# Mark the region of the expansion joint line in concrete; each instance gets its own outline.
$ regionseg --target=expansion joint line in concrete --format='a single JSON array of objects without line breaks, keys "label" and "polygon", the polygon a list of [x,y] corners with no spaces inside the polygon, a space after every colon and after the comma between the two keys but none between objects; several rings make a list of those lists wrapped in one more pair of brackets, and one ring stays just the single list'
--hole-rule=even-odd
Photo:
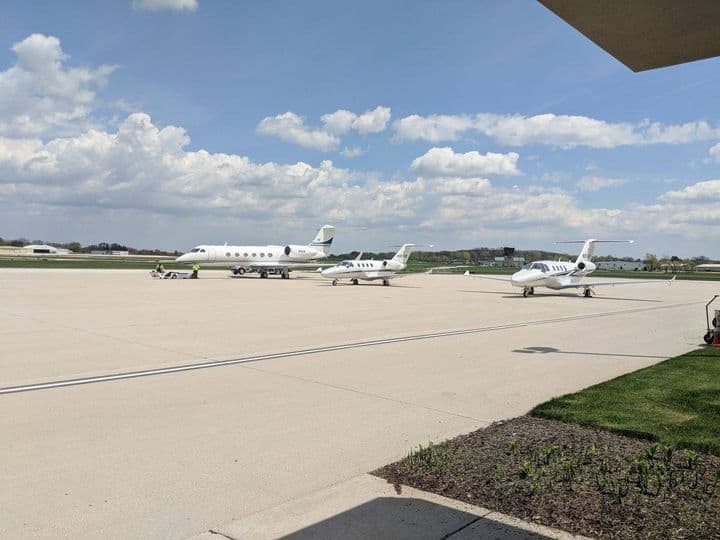
[{"label": "expansion joint line in concrete", "polygon": [[703,304],[703,302],[688,302],[690,303],[675,304],[646,308],[639,308],[534,321],[528,321],[468,329],[451,330],[406,336],[393,337],[334,345],[310,348],[231,359],[211,361],[159,368],[52,381],[48,382],[0,388],[0,395],[67,387],[166,374],[240,364],[248,364],[271,360],[346,350],[379,346],[383,345],[448,337],[475,334],[542,325],[556,324],[591,319],[655,311]]}]

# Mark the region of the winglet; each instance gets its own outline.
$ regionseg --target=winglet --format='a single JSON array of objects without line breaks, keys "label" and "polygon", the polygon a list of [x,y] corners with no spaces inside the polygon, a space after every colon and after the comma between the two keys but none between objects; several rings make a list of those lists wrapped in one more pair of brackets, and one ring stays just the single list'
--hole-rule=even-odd
[{"label": "winglet", "polygon": [[668,282],[668,286],[671,286],[672,284],[676,279],[677,275],[673,275],[673,276]]},{"label": "winglet", "polygon": [[463,275],[465,276],[469,276],[470,275],[470,271],[468,270],[466,270]]}]

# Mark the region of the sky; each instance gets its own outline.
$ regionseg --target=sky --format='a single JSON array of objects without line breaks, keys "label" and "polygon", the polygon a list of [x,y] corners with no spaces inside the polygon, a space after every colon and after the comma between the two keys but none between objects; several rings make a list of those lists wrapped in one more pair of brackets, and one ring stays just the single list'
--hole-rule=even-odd
[{"label": "sky", "polygon": [[333,251],[384,250],[398,243],[432,244],[435,249],[510,246],[553,250],[554,241],[591,238],[636,240],[634,245],[612,248],[615,255],[642,257],[646,254],[720,257],[713,231],[720,223],[720,145],[719,58],[635,74],[535,1],[305,1],[116,0],[62,2],[5,0],[0,19],[0,236],[56,241],[117,242],[136,247],[187,250],[200,243],[298,243],[310,241],[321,224],[330,223],[338,229]]}]

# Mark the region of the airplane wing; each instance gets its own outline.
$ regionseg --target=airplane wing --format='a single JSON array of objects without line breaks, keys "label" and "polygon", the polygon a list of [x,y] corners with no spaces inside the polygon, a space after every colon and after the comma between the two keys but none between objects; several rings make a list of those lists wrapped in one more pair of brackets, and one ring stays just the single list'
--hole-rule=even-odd
[{"label": "airplane wing", "polygon": [[629,285],[655,283],[661,283],[670,284],[676,279],[676,275],[667,280],[657,279],[648,279],[646,280],[634,279],[596,278],[578,278],[572,277],[565,283],[561,284],[560,288],[572,288],[591,287],[604,286]]},{"label": "airplane wing", "polygon": [[485,279],[500,281],[509,282],[511,281],[511,275],[498,275],[476,274],[471,274],[467,270],[463,275],[465,276],[478,278]]},{"label": "airplane wing", "polygon": [[368,280],[392,279],[408,275],[412,275],[408,273],[404,274],[390,272],[375,271],[371,272],[365,272],[363,279]]},{"label": "airplane wing", "polygon": [[431,274],[436,271],[451,270],[461,268],[466,268],[470,266],[468,265],[457,265],[453,266],[449,266],[433,267],[428,269],[423,272],[427,274]]},{"label": "airplane wing", "polygon": [[303,268],[314,269],[334,266],[336,263],[318,263],[306,262],[308,263],[294,262],[281,263],[270,261],[259,261],[245,264],[239,266],[262,269],[280,268],[291,269],[296,268],[300,269]]}]

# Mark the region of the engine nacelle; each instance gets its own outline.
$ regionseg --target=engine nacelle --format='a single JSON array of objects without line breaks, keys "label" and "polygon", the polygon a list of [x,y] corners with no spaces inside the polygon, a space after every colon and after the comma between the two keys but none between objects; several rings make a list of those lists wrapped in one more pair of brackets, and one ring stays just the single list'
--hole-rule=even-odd
[{"label": "engine nacelle", "polygon": [[577,266],[577,268],[585,273],[588,273],[593,271],[597,268],[595,264],[589,261],[580,261]]},{"label": "engine nacelle", "polygon": [[308,258],[308,256],[313,254],[308,250],[307,246],[291,245],[286,245],[283,251],[284,255],[292,259],[299,259],[303,260]]}]

